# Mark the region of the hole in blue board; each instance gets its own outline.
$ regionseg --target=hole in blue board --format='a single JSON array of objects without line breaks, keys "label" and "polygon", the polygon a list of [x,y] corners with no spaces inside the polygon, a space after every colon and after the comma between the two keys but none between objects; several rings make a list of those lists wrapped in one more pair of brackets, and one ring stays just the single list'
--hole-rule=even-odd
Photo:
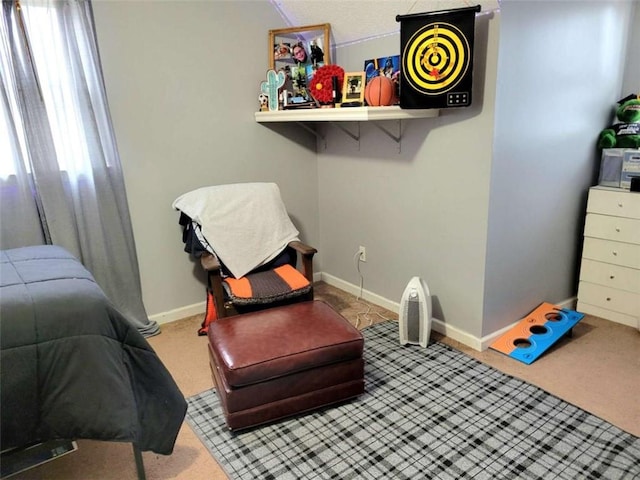
[{"label": "hole in blue board", "polygon": [[529,329],[532,334],[544,334],[548,332],[549,330],[548,328],[542,325],[534,325],[529,328]]},{"label": "hole in blue board", "polygon": [[527,339],[519,338],[513,341],[514,346],[518,348],[527,348],[531,346],[531,342]]}]

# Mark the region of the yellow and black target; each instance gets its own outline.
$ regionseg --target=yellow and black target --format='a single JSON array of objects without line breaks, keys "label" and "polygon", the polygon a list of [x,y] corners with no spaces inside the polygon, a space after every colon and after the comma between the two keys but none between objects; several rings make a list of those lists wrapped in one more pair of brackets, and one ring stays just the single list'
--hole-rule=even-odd
[{"label": "yellow and black target", "polygon": [[403,108],[440,108],[470,106],[471,102],[472,85],[475,14],[480,11],[480,6],[419,14],[399,15],[395,18],[401,22],[400,36],[401,40],[400,105]]},{"label": "yellow and black target", "polygon": [[414,34],[405,47],[402,56],[402,68],[406,74],[407,80],[414,89],[427,95],[438,95],[451,90],[455,88],[468,70],[471,56],[470,46],[465,36],[456,26],[446,23],[432,23],[425,26]]}]

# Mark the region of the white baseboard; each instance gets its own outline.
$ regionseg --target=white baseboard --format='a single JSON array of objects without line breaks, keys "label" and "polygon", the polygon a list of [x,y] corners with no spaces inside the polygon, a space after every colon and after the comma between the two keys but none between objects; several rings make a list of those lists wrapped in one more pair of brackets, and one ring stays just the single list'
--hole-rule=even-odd
[{"label": "white baseboard", "polygon": [[[322,272],[322,280],[331,285],[358,296],[376,305],[398,314],[400,305],[399,302],[392,301],[374,293],[364,289],[360,293],[360,287],[328,274]],[[447,324],[436,318],[432,317],[431,322],[433,330],[441,334],[458,341],[476,350],[480,350],[481,340],[457,328]]]},{"label": "white baseboard", "polygon": [[[206,313],[206,302],[201,302],[167,311],[148,316],[150,321],[154,321],[161,325],[162,324],[170,323],[176,321],[192,316]],[[322,273],[314,273],[314,281],[318,281],[322,280]]]},{"label": "white baseboard", "polygon": [[[519,323],[523,319],[518,319],[511,324],[501,329],[486,336],[482,337],[480,344],[481,350],[487,349],[492,343],[509,330]],[[555,305],[561,308],[565,308],[571,310],[575,310],[577,301],[577,297],[572,297],[563,301],[555,303]]]},{"label": "white baseboard", "polygon": [[[432,329],[437,332],[478,351],[486,350],[495,340],[518,323],[520,319],[499,330],[481,338],[476,337],[462,330],[450,325],[436,318],[432,318]],[[360,287],[329,274],[317,271],[314,275],[314,281],[323,281],[330,285],[352,294],[374,304],[397,314],[399,313],[399,303],[388,299],[365,289],[360,292]],[[149,316],[149,319],[160,324],[168,323],[192,316],[206,313],[206,302],[200,302],[191,305]],[[562,308],[575,309],[577,298],[573,297],[555,304]]]},{"label": "white baseboard", "polygon": [[519,323],[521,319],[520,319],[507,326],[499,330],[483,337],[479,341],[478,347],[480,347],[475,350],[483,351],[489,348],[492,343],[505,333],[514,327],[515,325]]},{"label": "white baseboard", "polygon": [[[155,314],[149,316],[149,320],[157,322],[159,324],[165,324],[180,320],[192,316],[206,313],[206,302],[201,302],[168,311]],[[314,273],[314,281],[318,281],[322,280],[322,273]]]},{"label": "white baseboard", "polygon": [[330,285],[345,291],[381,307],[382,307],[397,314],[399,311],[399,302],[394,302],[374,293],[364,289],[360,292],[360,287],[329,274],[325,273],[321,273],[321,280]]},{"label": "white baseboard", "polygon": [[565,308],[571,310],[576,310],[577,302],[577,296],[576,298],[575,296],[558,303],[556,303],[557,306],[561,308]]},{"label": "white baseboard", "polygon": [[[494,341],[518,323],[520,319],[505,327],[484,337],[480,338],[470,334],[456,327],[449,325],[441,320],[436,318],[432,317],[431,321],[433,330],[478,351],[486,350]],[[398,314],[399,312],[399,302],[395,302],[369,291],[364,289],[360,293],[360,287],[326,273],[321,273],[321,279],[330,285],[358,296],[374,304]],[[575,309],[577,298],[573,297],[555,304],[562,308]]]},{"label": "white baseboard", "polygon": [[206,302],[201,302],[190,305],[165,312],[163,312],[149,316],[149,320],[157,322],[159,324],[164,324],[179,320],[196,315],[203,314],[206,312]]},{"label": "white baseboard", "polygon": [[432,318],[432,329],[437,332],[461,343],[477,351],[483,351],[481,339],[442,321],[436,318]]}]

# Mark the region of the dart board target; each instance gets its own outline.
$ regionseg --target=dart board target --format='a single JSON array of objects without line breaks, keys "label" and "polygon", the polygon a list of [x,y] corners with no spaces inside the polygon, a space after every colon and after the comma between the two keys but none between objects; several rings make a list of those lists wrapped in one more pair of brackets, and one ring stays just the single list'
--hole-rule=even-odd
[{"label": "dart board target", "polygon": [[473,67],[473,55],[475,20],[475,14],[480,11],[480,6],[419,14],[399,15],[395,18],[401,22],[400,34],[401,42],[400,108],[414,108],[419,109],[457,107],[469,106],[471,102]]},{"label": "dart board target", "polygon": [[469,67],[471,55],[470,46],[465,36],[456,26],[446,23],[431,23],[416,32],[405,46],[402,57],[402,68],[406,74],[407,80],[415,90],[427,95],[438,95],[451,90],[462,80]]}]

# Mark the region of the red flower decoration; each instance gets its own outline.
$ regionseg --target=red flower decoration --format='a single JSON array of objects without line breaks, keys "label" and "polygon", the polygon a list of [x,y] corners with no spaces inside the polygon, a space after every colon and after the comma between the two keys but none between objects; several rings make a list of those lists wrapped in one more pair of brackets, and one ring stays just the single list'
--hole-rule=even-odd
[{"label": "red flower decoration", "polygon": [[313,75],[311,79],[310,92],[315,99],[321,103],[329,104],[333,102],[333,77],[337,77],[337,82],[338,90],[336,94],[339,98],[344,79],[344,70],[342,67],[335,65],[326,65],[319,68]]}]

